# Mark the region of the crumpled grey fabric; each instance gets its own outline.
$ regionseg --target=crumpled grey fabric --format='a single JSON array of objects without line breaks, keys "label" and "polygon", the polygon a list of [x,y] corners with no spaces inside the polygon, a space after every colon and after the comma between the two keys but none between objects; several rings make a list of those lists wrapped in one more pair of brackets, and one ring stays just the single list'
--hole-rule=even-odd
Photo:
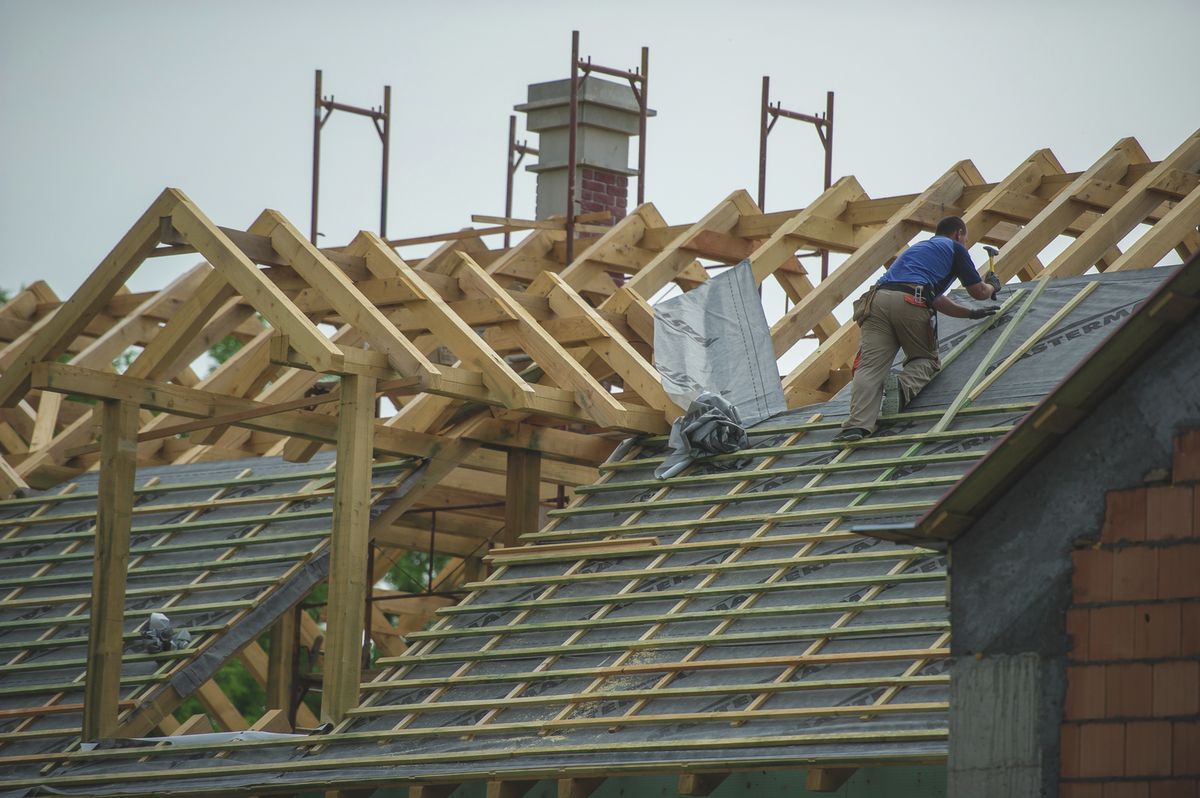
[{"label": "crumpled grey fabric", "polygon": [[146,651],[153,654],[162,652],[187,649],[190,645],[193,638],[187,630],[178,630],[174,629],[169,618],[165,614],[154,612],[150,617],[142,631],[142,636]]},{"label": "crumpled grey fabric", "polygon": [[703,456],[737,451],[749,445],[749,439],[736,408],[721,396],[704,391],[691,403],[686,414],[673,421],[668,442],[673,452],[655,470],[656,478],[665,479],[675,475],[697,459]]}]

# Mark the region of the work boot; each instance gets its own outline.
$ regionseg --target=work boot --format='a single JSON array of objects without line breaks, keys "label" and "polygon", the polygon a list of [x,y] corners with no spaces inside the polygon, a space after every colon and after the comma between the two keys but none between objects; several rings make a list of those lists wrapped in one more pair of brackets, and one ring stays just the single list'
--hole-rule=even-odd
[{"label": "work boot", "polygon": [[870,431],[862,428],[856,428],[852,427],[843,429],[838,435],[833,438],[833,442],[856,442],[870,435]]},{"label": "work boot", "polygon": [[903,397],[902,392],[897,375],[889,373],[884,382],[884,392],[881,409],[882,415],[894,415],[900,412],[906,404]]}]

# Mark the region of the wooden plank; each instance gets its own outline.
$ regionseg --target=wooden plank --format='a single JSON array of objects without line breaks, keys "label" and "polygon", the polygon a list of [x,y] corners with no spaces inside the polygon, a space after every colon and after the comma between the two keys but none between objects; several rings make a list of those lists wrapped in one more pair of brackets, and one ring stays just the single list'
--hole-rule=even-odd
[{"label": "wooden plank", "polygon": [[410,786],[408,794],[409,798],[448,798],[460,786],[459,782],[449,784],[421,784]]},{"label": "wooden plank", "polygon": [[465,440],[457,437],[440,438],[437,448],[431,452],[426,462],[415,468],[398,489],[392,493],[389,505],[370,522],[369,536],[374,538],[381,530],[385,530],[418,502],[426,492],[433,488],[448,474],[464,462],[479,446],[478,442]]},{"label": "wooden plank", "polygon": [[279,709],[290,711],[295,693],[293,680],[296,654],[297,632],[297,610],[289,609],[281,614],[271,628],[269,640],[270,647],[265,686],[267,707],[271,709]]},{"label": "wooden plank", "polygon": [[[265,210],[251,227],[251,232],[269,236],[275,249],[286,258],[290,266],[314,288],[326,297],[345,322],[353,326],[377,350],[385,353],[391,366],[402,376],[438,374],[437,367],[424,356],[348,278],[277,211]],[[361,258],[366,254],[352,244],[346,251]],[[380,249],[392,252],[379,242]]]},{"label": "wooden plank", "polygon": [[[618,288],[608,273],[613,266],[605,262],[606,253],[621,252],[636,246],[648,228],[665,227],[665,222],[651,203],[646,203],[619,221],[600,237],[594,240],[561,271],[561,277],[577,291],[602,300],[611,295]],[[630,265],[637,265],[635,260]]]},{"label": "wooden plank", "polygon": [[184,197],[175,189],[166,189],[150,206],[69,299],[32,335],[20,353],[0,374],[0,406],[13,407],[28,393],[30,371],[34,363],[53,359],[61,354],[134,272],[158,242],[160,217],[169,215]]},{"label": "wooden plank", "polygon": [[877,270],[922,227],[932,226],[945,211],[945,206],[958,201],[965,186],[983,184],[983,178],[968,159],[956,164],[915,199],[908,203],[811,293],[772,326],[772,338],[776,357],[782,356]]},{"label": "wooden plank", "polygon": [[[478,536],[467,536],[438,528],[435,535],[431,538],[427,519],[424,526],[417,526],[405,521],[398,521],[387,527],[381,527],[373,531],[374,541],[380,547],[408,550],[428,551],[432,549],[435,553],[463,557],[478,556],[487,549],[488,541],[498,525],[491,528],[475,523]],[[439,528],[443,519],[439,512]]]},{"label": "wooden plank", "polygon": [[560,387],[575,391],[577,404],[601,426],[627,428],[627,414],[624,407],[551,337],[537,323],[524,308],[510,299],[507,293],[499,286],[468,255],[460,254],[459,278],[464,290],[474,290],[492,299],[514,316],[514,323],[526,351]]},{"label": "wooden plank", "polygon": [[522,798],[534,787],[538,784],[538,780],[492,780],[487,782],[486,793],[486,798]]},{"label": "wooden plank", "polygon": [[[222,276],[210,270],[200,285],[168,323],[133,361],[125,372],[126,377],[149,380],[163,380],[175,376],[171,369],[177,367],[186,354],[196,352],[196,340],[208,319],[230,297],[231,289]],[[38,474],[50,465],[63,463],[70,451],[84,444],[91,436],[92,416],[90,410],[65,428],[44,448],[21,463],[18,470],[29,480],[36,483],[42,478]]]},{"label": "wooden plank", "polygon": [[650,406],[663,412],[667,421],[672,421],[685,412],[667,394],[661,384],[661,378],[656,369],[637,352],[628,341],[558,275],[547,272],[537,278],[528,289],[530,293],[548,298],[554,311],[561,317],[582,317],[596,330],[588,344],[624,381],[626,388],[631,389]]},{"label": "wooden plank", "polygon": [[856,772],[857,768],[811,768],[806,773],[805,789],[812,792],[837,792]]},{"label": "wooden plank", "polygon": [[[164,383],[156,383],[74,367],[67,364],[43,363],[34,368],[39,389],[106,398],[131,400],[147,408],[177,415],[204,418],[267,408],[266,403]],[[566,461],[567,467],[547,464],[545,480],[563,484],[577,484],[581,475],[575,463],[600,462],[605,451],[611,451],[612,441],[580,441],[587,436],[556,430],[535,428],[494,419],[485,419],[469,432],[471,441],[536,449],[550,459]],[[246,428],[290,436],[295,435],[327,443],[336,443],[338,422],[332,417],[308,411],[293,410],[237,422]],[[401,456],[430,457],[446,448],[446,437],[408,431],[377,422],[374,437],[374,448],[381,453]],[[467,456],[464,466],[493,473],[503,473],[503,454],[479,450]]]},{"label": "wooden plank", "polygon": [[29,490],[29,486],[21,476],[4,458],[0,456],[0,499],[6,499],[15,495],[20,496]]},{"label": "wooden plank", "polygon": [[418,272],[410,267],[372,233],[359,232],[349,250],[363,255],[369,268],[376,277],[382,279],[391,278],[398,279],[420,304],[420,317],[427,328],[465,364],[481,373],[485,385],[504,399],[506,406],[520,406],[534,390],[449,307],[439,294],[426,283]]},{"label": "wooden plank", "polygon": [[543,544],[493,548],[485,558],[485,562],[514,561],[535,561],[547,555],[577,554],[582,557],[590,557],[602,554],[643,550],[658,545],[658,538],[649,537],[645,538],[629,538],[618,541],[601,540],[597,541],[583,541],[560,544]]},{"label": "wooden plank", "polygon": [[1191,173],[1200,168],[1200,131],[1197,131],[1139,180],[1092,225],[1046,267],[1041,279],[1082,274],[1098,262],[1109,248],[1116,245],[1128,233],[1145,220],[1150,213],[1162,203],[1163,197],[1154,188],[1163,178],[1176,169]]},{"label": "wooden plank", "polygon": [[38,409],[31,438],[29,442],[30,451],[45,448],[52,440],[57,424],[60,409],[65,395],[52,392],[43,392],[39,398]]},{"label": "wooden plank", "polygon": [[848,321],[822,343],[783,379],[783,392],[790,408],[827,400],[829,396],[821,390],[833,371],[853,359],[859,347],[861,329],[852,321]]},{"label": "wooden plank", "polygon": [[200,686],[195,692],[195,696],[211,717],[216,719],[224,731],[242,731],[249,728],[249,724],[237,708],[214,680],[210,679]]},{"label": "wooden plank", "polygon": [[129,402],[105,400],[102,405],[102,450],[95,534],[92,597],[87,648],[82,735],[85,740],[94,740],[113,735],[118,723],[126,580],[132,521],[133,492],[136,469],[136,447],[134,441],[138,423],[138,405]]},{"label": "wooden plank", "polygon": [[508,455],[504,527],[500,539],[506,545],[512,546],[521,534],[536,532],[540,527],[540,456],[534,452],[522,449],[510,449]]},{"label": "wooden plank", "polygon": [[675,278],[695,261],[695,255],[684,247],[690,240],[704,231],[728,233],[744,215],[755,215],[759,210],[746,190],[739,189],[720,202],[706,215],[667,244],[662,251],[627,281],[626,286],[644,297],[651,297]]},{"label": "wooden plank", "polygon": [[361,675],[365,601],[372,586],[368,583],[367,562],[369,543],[371,470],[375,380],[369,377],[343,376],[338,423],[338,451],[332,531],[330,545],[331,550],[321,714],[322,721],[339,722],[347,710],[358,705]]},{"label": "wooden plank", "polygon": [[557,798],[588,798],[605,781],[605,777],[576,777],[558,778],[557,785]]},{"label": "wooden plank", "polygon": [[1032,154],[1010,174],[992,187],[979,199],[971,203],[962,217],[968,232],[968,238],[965,244],[969,247],[984,239],[1002,219],[992,208],[1010,193],[1033,195],[1047,175],[1064,174],[1064,169],[1050,149],[1039,149]]},{"label": "wooden plank", "polygon": [[811,233],[805,234],[805,230],[824,224],[835,223],[849,203],[867,196],[858,181],[851,175],[840,179],[824,192],[811,204],[778,226],[768,239],[758,246],[750,258],[756,282],[761,283],[768,276],[774,273],[792,258],[800,245],[799,238],[812,242]]},{"label": "wooden plank", "polygon": [[678,784],[678,792],[680,796],[706,796],[712,794],[732,774],[726,770],[722,772],[691,772],[680,774]]},{"label": "wooden plank", "polygon": [[180,736],[192,734],[199,734],[212,733],[214,729],[207,715],[201,714],[194,714],[176,727],[170,734],[170,736]]},{"label": "wooden plank", "polygon": [[1131,165],[1144,163],[1149,160],[1135,138],[1124,138],[1119,141],[1087,170],[1079,174],[1010,239],[994,262],[994,269],[1004,282],[1018,272],[1047,245],[1065,230],[1069,224],[1077,219],[1086,208],[1073,196],[1094,180],[1118,181],[1123,177]]},{"label": "wooden plank", "polygon": [[247,256],[191,202],[186,200],[176,204],[171,213],[172,223],[186,238],[243,297],[276,328],[291,337],[296,346],[320,371],[337,372],[341,365],[340,353],[317,327],[299,310],[285,293],[267,278]]},{"label": "wooden plank", "polygon": [[1153,267],[1175,249],[1189,236],[1194,236],[1200,221],[1200,189],[1196,189],[1164,215],[1159,221],[1119,258],[1109,266],[1106,272]]}]

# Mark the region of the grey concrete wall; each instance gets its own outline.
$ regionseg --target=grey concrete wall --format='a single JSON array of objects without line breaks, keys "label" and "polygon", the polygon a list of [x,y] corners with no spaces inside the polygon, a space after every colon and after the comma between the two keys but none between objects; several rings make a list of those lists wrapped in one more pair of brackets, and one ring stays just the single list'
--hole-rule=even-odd
[{"label": "grey concrete wall", "polygon": [[1033,653],[982,658],[962,657],[956,662],[951,687],[951,704],[955,709],[950,722],[950,739],[958,742],[958,757],[948,775],[948,794],[986,798],[1006,798],[1037,795],[1041,788],[1041,755],[1037,731],[1039,720],[1037,697],[1041,694],[1042,659]]},{"label": "grey concrete wall", "polygon": [[[976,704],[964,698],[952,702],[949,774],[952,796],[989,795],[989,784],[1005,775],[1011,763],[1011,741],[1031,712],[1036,714],[1040,795],[1057,796],[1058,742],[1064,696],[1067,641],[1064,617],[1070,600],[1071,551],[1079,541],[1096,541],[1102,524],[1106,491],[1138,486],[1150,470],[1170,465],[1173,439],[1179,430],[1200,425],[1200,320],[1195,316],[1175,335],[1108,396],[1098,409],[1008,491],[1007,495],[952,546],[950,557],[953,679],[997,690],[992,734],[954,734],[954,727],[974,729]],[[1038,672],[1038,679],[999,679],[1013,657]]]}]

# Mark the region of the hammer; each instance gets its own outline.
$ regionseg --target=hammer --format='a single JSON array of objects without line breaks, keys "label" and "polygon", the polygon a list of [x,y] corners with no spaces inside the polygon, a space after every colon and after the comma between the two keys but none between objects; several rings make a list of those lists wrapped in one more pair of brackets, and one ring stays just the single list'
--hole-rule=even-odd
[{"label": "hammer", "polygon": [[984,279],[996,287],[996,295],[1000,290],[1000,282],[998,276],[996,276],[993,265],[994,258],[999,254],[999,249],[985,244],[983,247],[988,256],[988,267],[987,274]]}]

